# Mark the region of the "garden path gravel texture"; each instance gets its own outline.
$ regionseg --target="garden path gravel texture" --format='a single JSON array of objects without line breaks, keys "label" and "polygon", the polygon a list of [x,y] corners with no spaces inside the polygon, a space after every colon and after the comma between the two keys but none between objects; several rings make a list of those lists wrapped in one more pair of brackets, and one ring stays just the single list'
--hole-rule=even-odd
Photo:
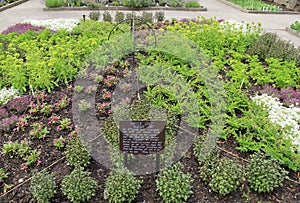
[{"label": "garden path gravel texture", "polygon": [[[207,11],[200,11],[196,12],[192,11],[165,11],[165,17],[168,19],[175,18],[179,19],[186,18],[195,18],[198,16],[203,16],[208,18],[216,16],[217,18],[221,18],[225,20],[230,20],[230,19],[238,21],[244,20],[246,22],[254,22],[256,23],[261,22],[263,27],[265,31],[270,32],[274,32],[278,34],[282,39],[288,40],[295,44],[295,46],[300,46],[300,38],[294,35],[287,32],[285,28],[297,20],[300,21],[300,14],[251,14],[242,12],[223,3],[216,0],[199,0],[200,4],[206,8],[207,8]],[[71,18],[80,19],[84,15],[88,16],[90,11],[42,11],[45,5],[43,0],[30,0],[22,4],[6,10],[0,12],[0,31],[4,30],[8,27],[17,23],[23,22],[25,20],[32,19],[39,20],[59,18]],[[111,11],[111,14],[114,15],[116,11]]]}]

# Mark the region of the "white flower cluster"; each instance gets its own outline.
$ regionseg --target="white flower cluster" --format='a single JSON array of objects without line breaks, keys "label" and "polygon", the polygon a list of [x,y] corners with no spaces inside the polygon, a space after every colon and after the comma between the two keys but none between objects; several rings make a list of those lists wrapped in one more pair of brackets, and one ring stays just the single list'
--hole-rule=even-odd
[{"label": "white flower cluster", "polygon": [[238,22],[230,19],[231,20],[226,20],[220,23],[222,28],[225,30],[233,32],[236,31],[240,31],[245,34],[250,33],[254,33],[259,32],[260,34],[262,30],[257,26],[253,23],[249,24],[251,23]]},{"label": "white flower cluster", "polygon": [[49,19],[47,20],[25,20],[24,23],[29,23],[35,26],[42,26],[51,30],[58,31],[56,30],[64,29],[68,31],[70,31],[79,24],[79,20],[75,19]]},{"label": "white flower cluster", "polygon": [[278,98],[274,97],[264,94],[260,95],[256,95],[255,97],[252,97],[252,100],[256,102],[256,103],[264,106],[268,112],[270,121],[282,127],[285,134],[287,136],[292,139],[292,143],[296,146],[299,153],[300,151],[300,108],[299,108],[292,106],[288,107],[284,107]]},{"label": "white flower cluster", "polygon": [[0,92],[0,105],[4,105],[8,103],[11,99],[18,96],[19,94],[18,90],[17,90],[12,87],[11,87],[8,89],[5,87],[1,89]]}]

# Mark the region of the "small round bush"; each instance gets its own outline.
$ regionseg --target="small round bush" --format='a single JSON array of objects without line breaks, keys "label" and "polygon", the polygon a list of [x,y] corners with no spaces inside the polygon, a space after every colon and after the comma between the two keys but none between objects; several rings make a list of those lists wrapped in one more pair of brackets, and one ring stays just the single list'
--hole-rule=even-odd
[{"label": "small round bush", "polygon": [[114,171],[111,171],[108,178],[105,181],[105,188],[104,193],[105,199],[106,199],[110,202],[117,203],[128,202],[132,202],[135,198],[141,186],[141,180],[136,179],[130,172],[122,170],[118,170]]},{"label": "small round bush", "polygon": [[182,202],[187,200],[192,192],[192,184],[193,180],[190,174],[188,172],[187,174],[182,172],[182,164],[179,162],[165,169],[160,173],[158,175],[156,182],[157,191],[164,201],[166,203],[182,203]]},{"label": "small round bush", "polygon": [[288,173],[286,170],[281,167],[278,161],[272,158],[268,159],[266,155],[262,153],[257,153],[250,156],[249,164],[247,165],[246,172],[246,176],[250,186],[254,191],[261,192],[269,192],[273,190],[277,187],[282,186],[283,184],[284,179]]},{"label": "small round bush", "polygon": [[222,158],[216,162],[210,171],[211,176],[211,180],[209,181],[209,185],[212,190],[224,196],[237,189],[240,184],[244,181],[243,172],[244,172],[243,167],[243,166],[238,163],[237,162],[230,159],[228,159]]},{"label": "small round bush", "polygon": [[66,146],[66,150],[65,152],[68,163],[73,166],[77,166],[78,165],[83,166],[85,167],[89,165],[90,161],[90,155],[86,150],[82,144],[77,136],[72,136],[69,140],[67,145]]},{"label": "small round bush", "polygon": [[61,189],[64,195],[66,195],[68,199],[72,202],[76,203],[85,202],[90,199],[95,192],[96,191],[97,183],[91,176],[91,172],[84,171],[83,167],[79,166],[77,166],[71,173],[63,178],[61,185]]},{"label": "small round bush", "polygon": [[31,179],[30,184],[30,191],[33,196],[37,201],[39,203],[49,203],[51,198],[53,197],[56,192],[56,184],[53,177],[50,173],[46,171],[42,171],[38,172],[34,171],[33,176]]}]

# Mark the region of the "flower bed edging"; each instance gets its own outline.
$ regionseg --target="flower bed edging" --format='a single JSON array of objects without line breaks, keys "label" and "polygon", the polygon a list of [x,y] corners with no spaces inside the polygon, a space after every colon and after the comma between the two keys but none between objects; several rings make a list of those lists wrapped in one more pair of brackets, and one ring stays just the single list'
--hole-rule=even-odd
[{"label": "flower bed edging", "polygon": [[288,27],[286,27],[286,31],[290,33],[290,34],[297,35],[295,36],[300,37],[300,32],[297,31]]},{"label": "flower bed edging", "polygon": [[0,12],[13,7],[25,2],[29,0],[18,0],[20,1],[16,1],[6,5],[0,7]]},{"label": "flower bed edging", "polygon": [[234,8],[246,13],[263,14],[300,14],[300,12],[294,11],[267,11],[249,10],[245,9],[233,3],[229,2],[225,0],[216,0],[223,3]]},{"label": "flower bed edging", "polygon": [[128,11],[140,11],[159,10],[178,11],[207,11],[207,8],[201,7],[203,8],[195,8],[177,7],[161,7],[163,6],[157,7],[150,7],[134,8],[122,6],[108,6],[104,7],[95,8],[81,7],[67,7],[49,8],[43,8],[44,11],[68,11],[87,10],[109,10]]}]

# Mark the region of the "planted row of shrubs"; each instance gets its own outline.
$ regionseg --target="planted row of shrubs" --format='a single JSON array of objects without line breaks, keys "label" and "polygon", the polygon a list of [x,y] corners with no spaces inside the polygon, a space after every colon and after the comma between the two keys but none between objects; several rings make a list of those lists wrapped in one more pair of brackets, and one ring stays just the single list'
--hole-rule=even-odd
[{"label": "planted row of shrubs", "polygon": [[46,0],[45,5],[49,8],[68,6],[73,6],[77,7],[86,6],[90,8],[95,8],[104,7],[105,5],[124,6],[133,8],[137,8],[153,6],[157,5],[162,6],[178,7],[197,8],[201,7],[201,5],[195,0],[183,1],[185,0],[131,0],[93,0],[89,1],[85,0],[71,0],[67,1],[63,0]]}]

